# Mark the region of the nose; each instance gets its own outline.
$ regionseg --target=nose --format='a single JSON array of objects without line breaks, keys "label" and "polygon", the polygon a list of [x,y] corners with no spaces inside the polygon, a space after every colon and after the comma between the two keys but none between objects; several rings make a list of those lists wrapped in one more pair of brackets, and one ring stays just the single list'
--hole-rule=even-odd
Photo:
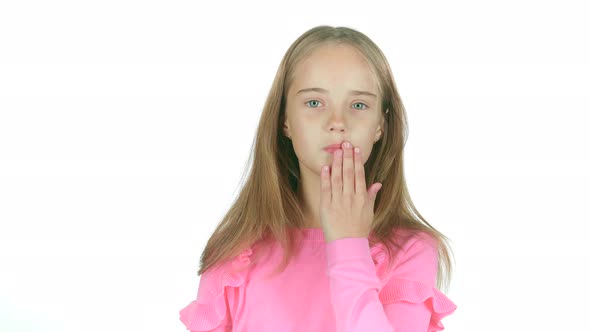
[{"label": "nose", "polygon": [[344,121],[343,116],[341,112],[335,111],[336,112],[332,112],[329,119],[328,128],[330,132],[336,131],[337,132],[344,132],[346,128]]},{"label": "nose", "polygon": [[345,131],[344,127],[338,126],[331,126],[330,128],[330,132],[344,133]]}]

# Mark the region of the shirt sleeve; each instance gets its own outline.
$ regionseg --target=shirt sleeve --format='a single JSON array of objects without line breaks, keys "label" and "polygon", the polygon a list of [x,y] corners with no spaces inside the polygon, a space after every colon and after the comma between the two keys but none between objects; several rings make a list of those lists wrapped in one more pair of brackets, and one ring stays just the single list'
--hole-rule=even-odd
[{"label": "shirt sleeve", "polygon": [[231,262],[211,267],[204,272],[201,276],[198,288],[197,298],[184,308],[180,310],[180,319],[188,331],[195,332],[231,332],[233,328],[233,316],[235,312],[239,297],[239,291],[246,279],[248,269],[244,268],[250,264],[250,257],[254,250],[250,247],[245,249],[236,257]]},{"label": "shirt sleeve", "polygon": [[[368,238],[343,238],[327,243],[327,272],[330,282],[331,301],[338,332],[372,331],[377,332],[425,332],[438,331],[443,329],[440,319],[454,311],[454,304],[435,289],[437,266],[437,249],[426,241],[417,239],[403,252],[390,275],[386,284],[382,286],[371,255]],[[440,302],[444,308],[440,310]],[[433,311],[437,316],[433,318]]]},{"label": "shirt sleeve", "polygon": [[232,322],[229,309],[233,300],[233,291],[226,292],[222,283],[222,271],[219,269],[211,269],[206,271],[202,274],[200,279],[196,298],[180,311],[180,319],[184,324],[187,330],[193,332],[209,331],[210,332],[232,332]]}]

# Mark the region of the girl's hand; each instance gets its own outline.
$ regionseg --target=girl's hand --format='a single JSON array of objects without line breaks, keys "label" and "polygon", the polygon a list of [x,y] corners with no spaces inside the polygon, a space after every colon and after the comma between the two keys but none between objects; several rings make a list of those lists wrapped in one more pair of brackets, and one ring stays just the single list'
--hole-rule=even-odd
[{"label": "girl's hand", "polygon": [[341,238],[356,237],[368,238],[373,220],[375,198],[382,185],[381,183],[374,183],[367,192],[365,181],[364,164],[362,160],[362,152],[353,152],[352,145],[348,142],[343,141],[342,147],[344,151],[342,156],[342,149],[337,149],[334,153],[331,170],[323,170],[329,166],[324,166],[321,173],[320,219],[326,242],[330,242]]}]

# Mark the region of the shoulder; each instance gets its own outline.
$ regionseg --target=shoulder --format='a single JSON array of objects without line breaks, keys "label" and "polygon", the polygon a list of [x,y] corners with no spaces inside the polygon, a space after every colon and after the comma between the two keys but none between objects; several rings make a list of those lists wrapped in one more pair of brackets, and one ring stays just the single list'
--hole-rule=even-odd
[{"label": "shoulder", "polygon": [[432,235],[425,231],[417,230],[412,230],[404,228],[393,230],[392,235],[397,241],[402,243],[402,247],[403,251],[406,251],[412,247],[417,245],[420,246],[426,246],[437,247],[437,240]]},{"label": "shoulder", "polygon": [[424,271],[431,272],[433,268],[437,268],[438,254],[438,244],[436,238],[424,231],[412,232],[404,229],[398,231],[398,234],[402,234],[404,241],[401,250],[397,251],[393,258],[393,269],[399,271],[401,269],[408,269],[415,272],[420,271]]},{"label": "shoulder", "polygon": [[[414,255],[421,254],[424,259],[424,255],[437,256],[438,248],[438,240],[430,234],[424,231],[419,231],[414,233],[410,233],[405,237],[406,239],[402,247],[402,251],[397,255],[401,258],[404,257],[407,259],[409,255]],[[407,230],[403,230],[402,232],[407,232]]]},{"label": "shoulder", "polygon": [[[431,284],[435,280],[438,266],[438,247],[437,240],[425,231],[419,231],[404,229],[397,229],[392,232],[392,236],[391,240],[395,245],[379,243],[375,244],[371,249],[371,255],[376,266],[377,274],[382,282],[386,282],[393,277],[415,279]],[[390,248],[391,257],[385,247],[386,244]]]}]

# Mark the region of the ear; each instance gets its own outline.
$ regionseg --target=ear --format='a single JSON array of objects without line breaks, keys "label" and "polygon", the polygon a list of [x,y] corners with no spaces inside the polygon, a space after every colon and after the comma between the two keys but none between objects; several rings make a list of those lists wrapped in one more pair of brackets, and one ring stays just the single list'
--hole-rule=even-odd
[{"label": "ear", "polygon": [[382,133],[382,131],[381,126],[379,126],[376,131],[374,139],[374,143],[375,143],[379,140],[380,140]]},{"label": "ear", "polygon": [[374,143],[381,139],[383,133],[383,129],[385,121],[385,119],[383,115],[382,114],[380,121],[380,123],[376,130],[374,139]]},{"label": "ear", "polygon": [[288,122],[286,119],[283,124],[283,132],[285,137],[291,138],[291,135]]}]

